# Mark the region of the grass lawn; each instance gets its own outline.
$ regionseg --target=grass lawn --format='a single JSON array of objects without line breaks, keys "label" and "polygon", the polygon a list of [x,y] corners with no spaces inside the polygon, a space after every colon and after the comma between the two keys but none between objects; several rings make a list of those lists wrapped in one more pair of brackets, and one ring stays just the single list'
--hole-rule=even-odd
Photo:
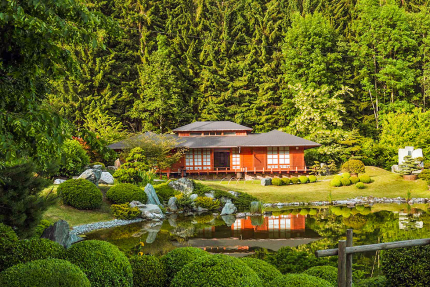
[{"label": "grass lawn", "polygon": [[[44,214],[43,218],[52,222],[55,222],[61,219],[66,220],[69,224],[71,226],[79,225],[96,222],[113,220],[114,218],[110,211],[110,204],[104,200],[100,209],[96,210],[79,210],[69,206],[63,205],[60,198],[57,203],[49,208]],[[57,186],[50,186],[43,191],[43,194],[47,194],[52,190],[53,193],[56,193]],[[101,185],[100,188],[104,195],[109,187]]]},{"label": "grass lawn", "polygon": [[357,189],[354,185],[343,187],[334,187],[330,186],[330,180],[334,176],[324,177],[319,177],[316,183],[301,184],[285,186],[261,186],[260,181],[241,181],[239,182],[231,181],[229,185],[227,181],[199,181],[202,183],[218,189],[227,190],[240,191],[248,193],[267,203],[284,202],[304,202],[328,200],[330,191],[332,200],[338,200],[354,198],[360,196],[389,197],[406,197],[409,190],[412,197],[430,197],[430,192],[427,185],[423,180],[411,181],[405,181],[398,175],[392,173],[380,168],[368,166],[366,169],[366,174],[370,175],[374,182],[366,185],[366,189]]}]

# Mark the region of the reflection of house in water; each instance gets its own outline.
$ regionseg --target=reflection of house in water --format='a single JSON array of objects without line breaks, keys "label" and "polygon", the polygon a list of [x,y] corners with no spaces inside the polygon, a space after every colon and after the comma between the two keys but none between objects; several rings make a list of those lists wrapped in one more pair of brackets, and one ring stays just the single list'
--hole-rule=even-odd
[{"label": "reflection of house in water", "polygon": [[399,229],[403,230],[414,229],[419,229],[423,228],[423,221],[417,221],[419,218],[421,214],[422,213],[414,213],[413,215],[414,219],[411,220],[411,219],[408,213],[399,212]]}]

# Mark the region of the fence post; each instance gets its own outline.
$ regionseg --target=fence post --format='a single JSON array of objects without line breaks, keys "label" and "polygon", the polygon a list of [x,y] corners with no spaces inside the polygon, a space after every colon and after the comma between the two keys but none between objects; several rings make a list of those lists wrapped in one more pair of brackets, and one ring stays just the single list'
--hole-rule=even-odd
[{"label": "fence post", "polygon": [[338,243],[338,280],[337,278],[338,283],[338,287],[346,287],[346,240],[340,240]]},{"label": "fence post", "polygon": [[[352,287],[352,268],[353,258],[353,254],[347,254],[346,259],[346,286],[348,287]],[[353,245],[353,229],[347,229],[347,231],[346,247],[352,247]]]}]

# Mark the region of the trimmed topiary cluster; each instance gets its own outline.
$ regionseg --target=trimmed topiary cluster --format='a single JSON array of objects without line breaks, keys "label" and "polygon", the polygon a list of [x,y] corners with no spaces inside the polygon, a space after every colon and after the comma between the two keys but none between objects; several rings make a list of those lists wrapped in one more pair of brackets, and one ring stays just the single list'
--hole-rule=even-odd
[{"label": "trimmed topiary cluster", "polygon": [[385,276],[375,276],[377,277],[373,277],[360,280],[359,281],[355,283],[355,287],[384,287],[389,286],[388,283],[388,282]]},{"label": "trimmed topiary cluster", "polygon": [[279,178],[273,178],[272,181],[272,185],[279,186],[283,185],[283,183],[281,179]]},{"label": "trimmed topiary cluster", "polygon": [[285,177],[284,177],[282,178],[281,178],[283,185],[289,185],[291,182],[289,178]]},{"label": "trimmed topiary cluster", "polygon": [[362,182],[357,182],[356,184],[356,188],[360,189],[364,189],[365,187],[364,183]]},{"label": "trimmed topiary cluster", "polygon": [[241,260],[256,272],[256,273],[263,282],[268,282],[279,276],[283,275],[282,274],[277,268],[270,264],[262,260],[256,258],[244,257],[245,258],[241,258]]},{"label": "trimmed topiary cluster", "polygon": [[195,260],[188,264],[177,273],[170,286],[173,287],[196,287],[200,286],[215,287],[247,286],[258,287],[262,287],[263,283],[257,274],[246,264],[239,259],[230,256],[218,254],[219,255],[206,256]]},{"label": "trimmed topiary cluster", "polygon": [[163,263],[166,268],[166,273],[168,277],[168,281],[171,281],[173,278],[184,266],[193,261],[204,256],[208,256],[210,254],[198,248],[192,247],[184,247],[182,248],[178,248],[171,251],[161,258]]},{"label": "trimmed topiary cluster", "polygon": [[91,283],[91,287],[100,286],[127,286],[131,287],[133,284],[133,275],[130,263],[125,255],[114,245],[104,241],[89,240],[74,244],[67,250],[66,257],[67,260],[76,265],[86,274]]},{"label": "trimmed topiary cluster", "polygon": [[15,244],[19,241],[18,237],[11,227],[6,225],[2,223],[0,223],[0,271],[4,270],[5,269],[9,266],[8,261],[9,256],[13,255],[13,251]]},{"label": "trimmed topiary cluster", "polygon": [[129,259],[133,272],[133,287],[164,287],[167,279],[165,268],[161,261],[157,257],[150,255],[145,255],[141,256],[134,256]]},{"label": "trimmed topiary cluster", "polygon": [[143,189],[135,185],[128,183],[121,183],[116,185],[115,185],[108,190],[106,194],[107,199],[114,203],[119,204],[123,204],[128,202],[137,201],[141,202],[145,204],[147,200],[147,196]]},{"label": "trimmed topiary cluster", "polygon": [[[26,263],[15,265],[0,273],[0,286],[17,287],[47,287],[45,286],[54,287],[64,286],[73,287],[89,287],[91,286],[90,282],[84,273],[75,265],[65,260],[57,259],[45,259],[43,260],[37,260]],[[113,285],[105,285],[109,287]]]},{"label": "trimmed topiary cluster", "polygon": [[347,186],[351,185],[351,181],[347,178],[342,178],[341,180],[342,186]]},{"label": "trimmed topiary cluster", "polygon": [[59,185],[57,192],[62,198],[64,203],[78,209],[95,209],[100,208],[103,198],[102,192],[98,189],[96,185],[89,181],[84,179],[71,179],[66,181]]},{"label": "trimmed topiary cluster", "polygon": [[317,177],[314,175],[310,175],[309,178],[309,182],[312,183],[317,181]]},{"label": "trimmed topiary cluster", "polygon": [[219,200],[208,197],[204,197],[198,196],[194,201],[196,206],[210,210],[217,210],[220,206],[220,202]]},{"label": "trimmed topiary cluster", "polygon": [[334,187],[338,187],[342,186],[342,183],[340,179],[335,178],[330,181],[330,185]]},{"label": "trimmed topiary cluster", "polygon": [[286,274],[288,275],[279,276],[272,281],[271,281],[269,285],[271,286],[282,287],[333,287],[333,285],[329,282],[323,279],[313,276],[305,274]]},{"label": "trimmed topiary cluster", "polygon": [[360,160],[350,159],[352,160],[349,160],[342,165],[342,170],[346,171],[346,172],[358,174],[361,173],[365,173],[365,167],[364,163]]},{"label": "trimmed topiary cluster", "polygon": [[361,175],[359,177],[360,182],[367,183],[371,183],[371,179],[370,176],[369,176],[365,174]]},{"label": "trimmed topiary cluster", "polygon": [[298,184],[299,182],[299,178],[297,177],[291,177],[290,180],[292,184]]},{"label": "trimmed topiary cluster", "polygon": [[160,200],[164,201],[168,201],[171,197],[173,197],[181,192],[175,190],[167,184],[169,183],[167,182],[165,183],[163,183],[156,185],[153,186]]},{"label": "trimmed topiary cluster", "polygon": [[300,176],[299,179],[300,183],[304,184],[308,182],[309,181],[308,177],[304,176]]},{"label": "trimmed topiary cluster", "polygon": [[134,207],[132,208],[129,203],[125,203],[123,204],[112,204],[111,206],[111,210],[113,215],[116,219],[131,220],[137,218],[141,213],[138,207]]},{"label": "trimmed topiary cluster", "polygon": [[305,274],[317,277],[325,280],[329,282],[334,286],[338,285],[337,284],[337,281],[338,269],[332,266],[315,266],[303,272]]},{"label": "trimmed topiary cluster", "polygon": [[347,172],[346,172],[342,174],[342,178],[347,178],[348,180],[351,176],[351,174]]},{"label": "trimmed topiary cluster", "polygon": [[352,184],[355,184],[357,188],[364,188],[364,184],[362,183],[371,183],[371,180],[369,176],[365,174],[358,176],[360,177],[353,176],[351,177],[349,173],[345,173],[341,176],[337,175],[331,180],[330,184],[335,187],[346,186],[348,186]]},{"label": "trimmed topiary cluster", "polygon": [[355,183],[359,182],[359,178],[355,176],[350,177],[349,179],[351,182],[351,184],[357,184]]}]

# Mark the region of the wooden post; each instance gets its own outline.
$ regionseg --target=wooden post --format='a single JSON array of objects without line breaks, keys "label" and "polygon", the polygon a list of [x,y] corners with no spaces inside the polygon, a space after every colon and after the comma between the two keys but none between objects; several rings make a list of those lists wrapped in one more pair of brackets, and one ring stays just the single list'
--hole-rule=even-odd
[{"label": "wooden post", "polygon": [[[346,259],[346,286],[348,287],[352,287],[352,274],[353,254],[347,254]],[[353,245],[353,229],[347,229],[347,231],[346,238],[347,236],[346,242],[346,246],[348,247],[352,247]]]},{"label": "wooden post", "polygon": [[256,174],[256,167],[254,167],[254,174]]},{"label": "wooden post", "polygon": [[337,278],[338,283],[338,287],[346,287],[346,240],[340,240],[338,243],[338,280]]}]

